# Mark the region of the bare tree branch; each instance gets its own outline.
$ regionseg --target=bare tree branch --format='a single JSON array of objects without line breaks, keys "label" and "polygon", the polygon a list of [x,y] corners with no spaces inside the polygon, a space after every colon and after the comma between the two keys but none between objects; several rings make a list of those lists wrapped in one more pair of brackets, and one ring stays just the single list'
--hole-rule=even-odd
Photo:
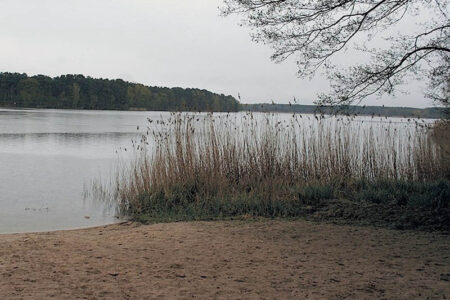
[{"label": "bare tree branch", "polygon": [[[254,29],[253,40],[271,45],[275,49],[271,59],[279,63],[294,55],[297,60],[299,77],[314,75],[318,69],[325,67],[332,82],[332,93],[320,96],[318,103],[337,104],[346,104],[356,101],[360,101],[373,94],[394,93],[398,85],[403,82],[406,74],[429,74],[430,87],[435,91],[439,90],[440,94],[427,93],[428,96],[445,104],[448,100],[448,72],[442,72],[443,67],[449,69],[450,41],[450,23],[447,17],[448,8],[446,0],[362,0],[357,1],[339,0],[224,0],[225,4],[222,10],[223,15],[239,14],[244,16],[244,24]],[[372,58],[371,63],[352,67],[347,72],[337,71],[333,68],[327,68],[331,58],[346,48],[359,36],[366,37],[379,31],[387,30],[402,20],[407,13],[420,14],[424,7],[434,9],[436,16],[423,25],[423,30],[414,36],[402,35],[397,36],[390,41],[391,47],[387,50],[366,51]],[[447,77],[439,80],[437,76]]]}]

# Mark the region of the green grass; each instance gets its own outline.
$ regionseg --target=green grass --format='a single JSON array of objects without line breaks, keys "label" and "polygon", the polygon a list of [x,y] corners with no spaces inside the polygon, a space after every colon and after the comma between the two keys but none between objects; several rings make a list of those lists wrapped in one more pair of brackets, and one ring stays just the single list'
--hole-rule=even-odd
[{"label": "green grass", "polygon": [[349,186],[349,188],[343,191],[343,197],[351,199],[355,201],[366,201],[379,204],[388,204],[401,206],[405,206],[413,208],[426,208],[433,209],[448,208],[450,199],[450,182],[447,180],[443,180],[427,182],[395,181],[393,180],[382,180],[375,182],[359,181]]},{"label": "green grass", "polygon": [[141,194],[138,202],[140,207],[129,207],[133,219],[143,222],[161,222],[227,219],[243,216],[274,218],[295,218],[308,216],[328,205],[331,200],[335,201],[341,199],[357,203],[370,203],[378,205],[386,209],[399,208],[403,211],[419,209],[426,211],[433,211],[444,214],[449,209],[450,189],[450,182],[446,180],[427,182],[412,182],[385,180],[375,182],[357,181],[347,184],[319,184],[300,186],[279,186],[277,190],[270,193],[260,187],[236,192],[225,196],[217,194],[204,194],[202,186],[189,184],[170,187],[167,191],[162,190]]}]

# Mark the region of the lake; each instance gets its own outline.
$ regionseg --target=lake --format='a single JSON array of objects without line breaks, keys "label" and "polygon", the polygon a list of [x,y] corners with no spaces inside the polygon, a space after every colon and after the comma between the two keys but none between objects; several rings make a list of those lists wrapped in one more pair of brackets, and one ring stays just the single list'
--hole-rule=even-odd
[{"label": "lake", "polygon": [[79,228],[115,223],[114,209],[106,207],[101,203],[84,199],[83,192],[93,179],[103,176],[108,176],[118,158],[116,151],[120,153],[121,160],[127,159],[124,148],[131,146],[131,139],[138,139],[146,127],[148,117],[155,119],[167,117],[168,113],[150,112],[46,110],[22,110],[0,109],[0,233],[29,232]]},{"label": "lake", "polygon": [[[91,111],[59,110],[26,110],[0,109],[0,233],[33,232],[81,228],[108,224],[116,222],[114,207],[107,207],[104,202],[85,198],[85,191],[90,189],[93,180],[108,180],[115,172],[118,163],[126,163],[133,157],[132,140],[138,141],[147,130],[148,123],[147,118],[154,120],[167,120],[171,113],[163,112]],[[352,119],[351,132],[355,131],[354,144],[359,144],[359,138],[368,136],[361,128],[372,128],[374,137],[380,138],[378,155],[380,161],[385,161],[383,148],[386,143],[407,149],[398,153],[400,161],[402,153],[411,153],[411,136],[415,136],[415,123],[402,118],[382,118],[359,117]],[[299,126],[306,135],[318,133],[315,127],[318,123],[313,116],[304,116]],[[246,117],[244,113],[232,114],[233,123],[219,123],[219,127],[225,128],[231,126],[240,128]],[[272,115],[289,125],[292,114]],[[333,118],[319,122],[329,122],[332,127],[335,122]],[[354,147],[356,156],[362,153],[358,147]],[[264,118],[264,114],[255,114],[258,119]],[[426,124],[434,120],[420,120]],[[158,130],[164,130],[164,125],[160,125]]]}]

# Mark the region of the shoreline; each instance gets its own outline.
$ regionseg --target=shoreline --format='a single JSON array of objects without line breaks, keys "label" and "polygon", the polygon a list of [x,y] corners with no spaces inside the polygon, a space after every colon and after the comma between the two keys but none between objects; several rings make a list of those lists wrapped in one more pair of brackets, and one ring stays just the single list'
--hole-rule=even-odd
[{"label": "shoreline", "polygon": [[450,265],[450,239],[445,234],[414,231],[402,231],[359,226],[337,225],[299,220],[294,221],[258,219],[252,220],[176,223],[146,225],[130,222],[84,229],[39,233],[29,233],[0,235],[0,297],[8,299],[35,298],[94,298],[98,299],[175,298],[197,297],[202,298],[316,298],[392,299],[417,298],[439,299],[450,294],[448,269]]},{"label": "shoreline", "polygon": [[40,231],[20,232],[6,232],[4,233],[0,232],[0,240],[2,236],[9,235],[13,235],[34,234],[40,234],[66,232],[74,231],[89,230],[94,230],[99,228],[103,228],[109,226],[120,225],[124,223],[129,223],[133,221],[127,220],[122,220],[117,222],[105,224],[96,225],[85,227],[78,227],[65,229],[45,230]]}]

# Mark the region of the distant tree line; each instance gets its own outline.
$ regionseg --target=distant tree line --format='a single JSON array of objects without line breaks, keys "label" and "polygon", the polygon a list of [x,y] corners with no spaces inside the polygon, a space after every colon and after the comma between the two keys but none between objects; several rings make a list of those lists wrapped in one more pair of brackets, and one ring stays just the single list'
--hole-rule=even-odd
[{"label": "distant tree line", "polygon": [[240,104],[234,97],[216,94],[206,90],[158,87],[153,87],[128,82],[121,80],[96,79],[79,75],[65,75],[53,78],[44,75],[30,76],[26,74],[12,73],[0,73],[0,107],[52,108],[61,109],[123,110],[181,111],[198,111],[231,112],[240,110]]},{"label": "distant tree line", "polygon": [[53,78],[43,75],[29,76],[25,74],[0,72],[0,107],[45,108],[68,109],[119,110],[181,111],[199,111],[228,112],[245,111],[264,112],[350,114],[382,116],[396,116],[430,118],[441,118],[444,114],[445,108],[428,108],[424,109],[400,107],[362,106],[344,106],[320,107],[315,105],[281,104],[240,104],[234,97],[216,94],[206,90],[158,87],[152,87],[120,80],[96,79],[79,75],[65,75]]},{"label": "distant tree line", "polygon": [[348,105],[340,106],[318,106],[314,105],[284,104],[261,104],[243,104],[242,109],[247,111],[258,112],[282,112],[286,113],[321,114],[321,113],[328,114],[353,115],[361,115],[391,117],[405,117],[412,118],[410,117],[430,118],[437,119],[446,117],[446,108],[440,107],[435,107],[420,109],[421,108],[401,107],[369,106],[352,106]]}]

